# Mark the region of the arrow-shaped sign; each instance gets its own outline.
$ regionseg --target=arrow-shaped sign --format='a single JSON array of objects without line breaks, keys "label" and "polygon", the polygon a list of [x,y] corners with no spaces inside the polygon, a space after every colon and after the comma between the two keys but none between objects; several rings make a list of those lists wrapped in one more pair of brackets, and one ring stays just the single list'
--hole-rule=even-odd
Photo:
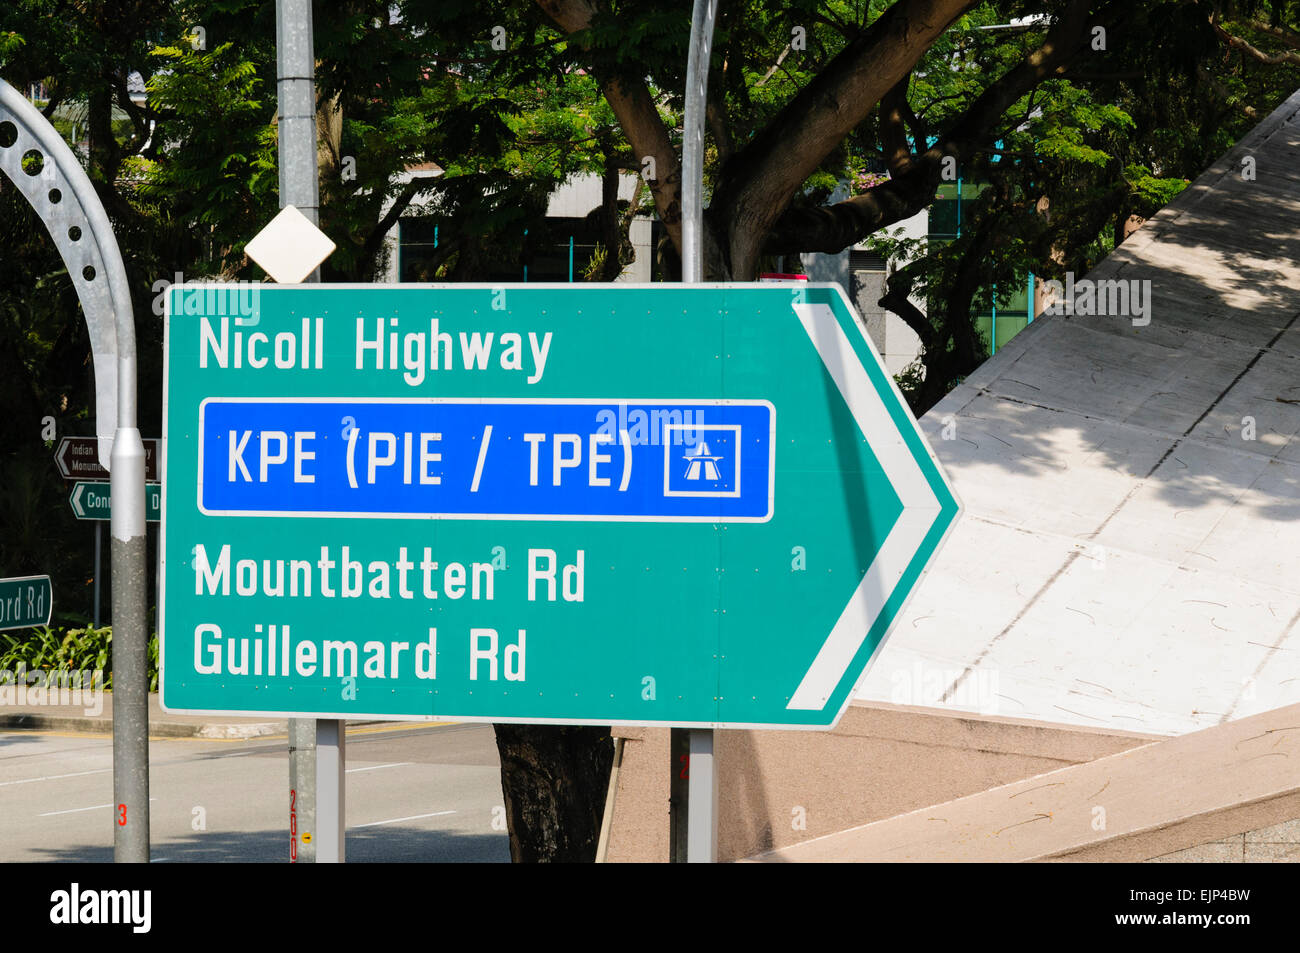
[{"label": "arrow-shaped sign", "polygon": [[[62,437],[55,452],[55,462],[63,479],[76,480],[108,481],[109,473],[99,463],[98,437]],[[143,439],[145,449],[146,481],[150,483],[158,483],[158,440],[154,438]]]},{"label": "arrow-shaped sign", "polygon": [[[111,484],[107,482],[77,482],[70,497],[70,502],[76,518],[84,520],[111,520]],[[159,522],[161,517],[161,487],[157,484],[146,484],[146,522]]]},{"label": "arrow-shaped sign", "polygon": [[173,289],[169,300],[166,427],[168,495],[164,528],[163,695],[167,708],[354,717],[358,715],[733,727],[832,726],[959,512],[959,505],[909,411],[837,285],[262,286],[258,299],[239,298],[239,288]]}]

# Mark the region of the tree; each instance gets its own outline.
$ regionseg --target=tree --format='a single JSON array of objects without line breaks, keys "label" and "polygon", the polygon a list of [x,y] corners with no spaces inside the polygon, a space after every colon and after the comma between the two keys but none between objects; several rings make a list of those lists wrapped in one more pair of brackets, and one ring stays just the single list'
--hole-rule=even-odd
[{"label": "tree", "polygon": [[[942,250],[910,248],[926,259],[897,276],[884,302],[912,325],[925,344],[923,381],[913,409],[925,410],[982,360],[985,350],[971,319],[972,305],[989,305],[995,283],[1005,290],[1031,271],[1088,267],[1159,207],[1296,84],[1277,67],[1300,63],[1300,33],[1285,25],[1295,5],[1271,3],[1268,24],[1257,18],[1258,4],[1052,0],[1039,4],[922,0],[791,3],[723,2],[719,13],[707,105],[709,203],[705,218],[706,275],[749,280],[775,255],[841,251],[930,206],[947,170],[980,176],[992,186],[962,239]],[[590,64],[633,149],[659,171],[648,184],[675,249],[680,250],[680,170],[673,119],[684,82],[687,10],[636,1],[536,0]],[[869,171],[888,174],[844,200],[827,203],[833,183],[851,181]],[[945,303],[927,315],[907,302],[914,291]],[[1241,67],[1243,60],[1274,68],[1271,77]],[[1273,54],[1255,47],[1246,36],[1286,49]],[[656,106],[666,100],[676,108],[666,116]]]}]

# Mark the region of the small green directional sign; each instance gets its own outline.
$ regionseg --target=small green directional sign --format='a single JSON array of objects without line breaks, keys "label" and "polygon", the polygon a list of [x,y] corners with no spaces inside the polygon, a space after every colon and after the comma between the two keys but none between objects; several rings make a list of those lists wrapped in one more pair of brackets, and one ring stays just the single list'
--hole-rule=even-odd
[{"label": "small green directional sign", "polygon": [[831,727],[959,512],[959,505],[908,409],[838,285],[180,285],[168,292],[163,458],[162,700],[167,710],[269,713],[330,718],[456,717],[466,720],[733,727]]},{"label": "small green directional sign", "polygon": [[[76,517],[83,520],[111,520],[111,484],[106,481],[82,481],[75,484],[69,501]],[[159,522],[161,518],[161,487],[157,484],[146,484],[146,521],[151,522]]]},{"label": "small green directional sign", "polygon": [[0,578],[0,630],[49,625],[52,611],[52,584],[49,576],[45,575]]}]

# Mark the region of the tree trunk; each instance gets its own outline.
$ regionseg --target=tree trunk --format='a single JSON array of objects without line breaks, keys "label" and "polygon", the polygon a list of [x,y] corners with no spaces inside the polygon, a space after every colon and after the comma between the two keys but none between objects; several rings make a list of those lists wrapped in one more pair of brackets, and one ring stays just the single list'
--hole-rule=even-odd
[{"label": "tree trunk", "polygon": [[626,243],[626,230],[622,226],[618,206],[618,196],[621,171],[609,157],[612,148],[606,147],[606,166],[602,179],[602,202],[598,214],[598,222],[601,241],[605,249],[605,257],[597,279],[606,282],[615,281],[623,271],[624,248]]},{"label": "tree trunk", "polygon": [[496,724],[495,729],[508,825],[511,857],[514,863],[549,862],[589,863],[595,859],[613,755],[613,744],[608,727]]}]

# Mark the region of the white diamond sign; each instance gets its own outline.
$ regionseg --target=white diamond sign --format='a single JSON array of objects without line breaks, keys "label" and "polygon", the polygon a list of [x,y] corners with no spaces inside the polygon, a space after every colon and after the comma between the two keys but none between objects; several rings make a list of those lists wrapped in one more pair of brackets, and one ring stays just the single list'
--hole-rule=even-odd
[{"label": "white diamond sign", "polygon": [[286,207],[246,245],[245,250],[249,257],[264,269],[276,282],[284,284],[301,283],[336,249],[336,244],[295,207],[290,205]]}]

